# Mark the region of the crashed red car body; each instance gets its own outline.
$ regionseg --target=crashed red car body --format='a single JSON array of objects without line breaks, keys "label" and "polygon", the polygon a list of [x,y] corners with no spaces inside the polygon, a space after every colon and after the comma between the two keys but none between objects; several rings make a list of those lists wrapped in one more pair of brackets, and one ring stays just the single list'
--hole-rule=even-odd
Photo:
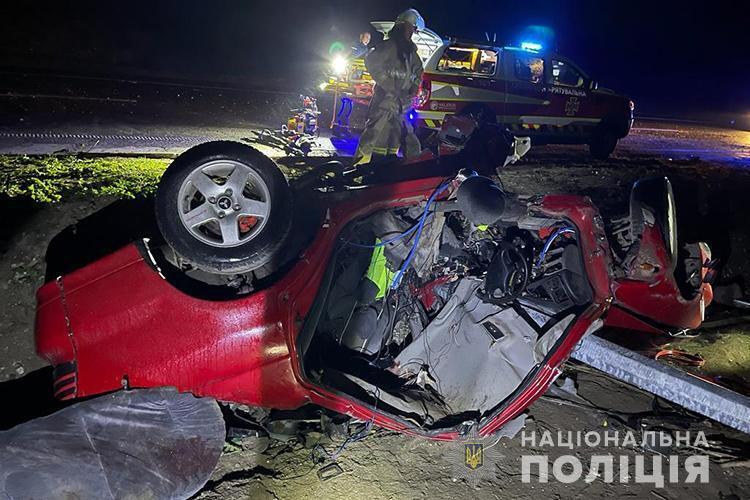
[{"label": "crashed red car body", "polygon": [[[292,267],[274,284],[238,299],[219,301],[196,298],[179,289],[165,279],[146,241],[133,243],[89,265],[44,285],[38,292],[36,340],[38,354],[55,367],[55,395],[61,399],[81,398],[127,388],[167,386],[224,401],[277,409],[294,409],[310,403],[393,430],[444,440],[459,439],[460,428],[426,430],[399,416],[330,388],[312,382],[305,372],[301,352],[311,340],[305,326],[315,321],[316,303],[330,278],[330,262],[342,230],[349,222],[378,210],[420,204],[431,194],[442,178],[429,177],[373,186],[345,194],[330,202],[326,219]],[[695,328],[700,324],[704,307],[712,300],[710,284],[701,284],[700,293],[690,300],[682,299],[670,267],[659,227],[645,227],[642,245],[651,261],[638,263],[640,271],[657,270],[648,280],[640,276],[613,276],[610,248],[599,212],[586,196],[549,195],[538,198],[531,208],[537,215],[567,220],[576,229],[585,268],[594,299],[569,325],[556,347],[514,393],[480,421],[475,432],[487,436],[518,415],[547,390],[582,337],[598,328],[601,320],[614,326],[657,332]]]}]

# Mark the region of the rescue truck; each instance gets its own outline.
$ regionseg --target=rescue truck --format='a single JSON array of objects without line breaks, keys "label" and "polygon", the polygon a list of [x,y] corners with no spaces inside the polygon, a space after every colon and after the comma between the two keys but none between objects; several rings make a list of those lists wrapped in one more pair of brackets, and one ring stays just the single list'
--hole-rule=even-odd
[{"label": "rescue truck", "polygon": [[516,47],[498,47],[449,39],[427,59],[424,75],[415,102],[415,126],[435,130],[439,129],[446,116],[454,113],[470,115],[483,122],[496,122],[505,126],[513,133],[531,137],[533,144],[588,144],[592,155],[605,160],[613,151],[618,141],[629,133],[632,125],[634,105],[632,100],[601,87],[572,61],[560,55],[544,52],[539,44],[529,43]]},{"label": "rescue truck", "polygon": [[[470,115],[482,122],[496,122],[519,136],[530,137],[534,145],[553,144],[587,144],[593,157],[605,160],[614,150],[619,140],[628,135],[633,123],[634,103],[629,98],[602,87],[570,59],[545,49],[540,43],[522,42],[519,47],[493,45],[454,39],[444,39],[427,28],[412,37],[425,68],[423,79],[414,103],[414,111],[407,113],[422,140],[441,128],[446,116],[453,114]],[[354,105],[367,106],[372,95],[373,82],[362,59],[340,60],[334,62],[341,69],[321,86],[321,90],[334,93],[334,111],[330,126],[348,126],[352,107],[345,108],[346,119],[342,120],[343,105],[338,105],[341,97],[351,99]],[[393,22],[371,22],[372,27],[385,35],[393,27]]]}]

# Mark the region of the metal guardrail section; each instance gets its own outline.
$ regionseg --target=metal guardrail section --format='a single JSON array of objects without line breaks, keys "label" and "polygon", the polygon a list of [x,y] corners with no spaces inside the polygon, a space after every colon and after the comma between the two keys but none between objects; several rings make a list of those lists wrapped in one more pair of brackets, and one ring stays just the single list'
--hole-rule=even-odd
[{"label": "metal guardrail section", "polygon": [[654,394],[674,403],[740,431],[750,434],[750,398],[704,380],[621,347],[597,336],[588,335],[573,352],[571,357],[617,379]]}]

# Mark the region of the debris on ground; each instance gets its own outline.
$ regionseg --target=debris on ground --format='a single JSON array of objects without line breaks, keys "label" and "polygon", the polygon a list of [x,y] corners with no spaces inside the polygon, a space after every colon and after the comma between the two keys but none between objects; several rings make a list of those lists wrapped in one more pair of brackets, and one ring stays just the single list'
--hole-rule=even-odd
[{"label": "debris on ground", "polygon": [[[310,451],[300,444],[276,443],[264,453],[242,452],[224,455],[207,486],[197,495],[196,499],[255,498],[265,499],[376,498],[515,498],[533,500],[540,498],[616,497],[650,498],[653,490],[667,498],[742,498],[750,483],[747,467],[748,437],[731,431],[725,436],[720,425],[690,415],[683,411],[664,408],[660,411],[674,413],[674,424],[667,424],[668,428],[682,430],[686,423],[692,431],[704,430],[711,452],[718,461],[710,465],[710,480],[708,484],[669,484],[669,490],[654,488],[653,484],[606,482],[599,477],[590,482],[580,481],[567,485],[553,480],[543,484],[535,479],[530,484],[522,482],[520,460],[523,455],[549,454],[550,463],[560,456],[574,453],[585,464],[591,463],[591,457],[611,454],[612,448],[604,446],[584,447],[574,452],[566,448],[552,448],[544,446],[524,444],[523,433],[569,433],[596,431],[605,429],[627,431],[617,420],[611,419],[585,406],[565,405],[554,399],[544,398],[533,405],[520,435],[499,440],[493,449],[496,453],[487,453],[477,482],[457,472],[462,468],[462,448],[456,453],[457,445],[377,431],[366,439],[350,445],[335,462],[342,471],[325,482],[318,477],[319,468],[310,458]],[[617,412],[644,414],[645,430],[659,424],[659,418],[645,418],[654,411],[654,397],[599,374],[575,371],[579,396],[591,404]],[[647,462],[659,454],[692,454],[695,450],[676,448],[645,451],[640,447],[618,448],[617,453],[628,456],[632,465],[636,456],[645,454]]]}]

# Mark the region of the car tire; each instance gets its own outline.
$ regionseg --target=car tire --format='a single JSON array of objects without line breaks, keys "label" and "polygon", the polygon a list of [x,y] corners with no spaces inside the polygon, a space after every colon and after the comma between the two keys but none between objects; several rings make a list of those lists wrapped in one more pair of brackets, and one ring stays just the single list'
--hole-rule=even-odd
[{"label": "car tire", "polygon": [[668,178],[663,176],[654,176],[637,180],[632,187],[630,197],[630,216],[632,236],[635,242],[640,241],[646,224],[646,212],[651,214],[657,227],[661,230],[663,240],[671,266],[670,271],[674,271],[677,260],[679,248],[676,218],[676,204],[672,185]]},{"label": "car tire", "polygon": [[202,144],[190,149],[175,159],[165,172],[159,184],[155,199],[155,212],[157,224],[166,243],[184,260],[201,270],[219,274],[242,274],[264,267],[273,267],[290,230],[292,219],[292,196],[285,177],[274,162],[255,149],[239,143],[223,141]]},{"label": "car tire", "polygon": [[616,136],[610,132],[606,131],[595,134],[589,145],[589,152],[595,159],[604,160],[608,159],[616,147],[618,140]]}]

